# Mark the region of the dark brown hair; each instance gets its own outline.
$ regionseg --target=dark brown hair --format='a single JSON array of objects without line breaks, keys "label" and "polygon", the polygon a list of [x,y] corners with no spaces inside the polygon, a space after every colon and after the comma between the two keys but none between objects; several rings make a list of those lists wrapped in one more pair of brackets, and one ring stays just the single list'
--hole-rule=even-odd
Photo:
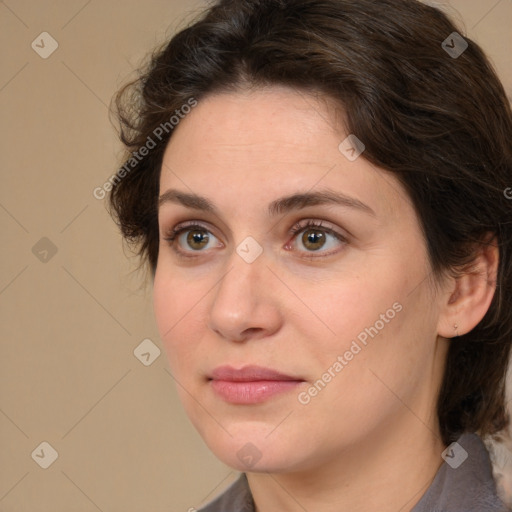
[{"label": "dark brown hair", "polygon": [[[483,320],[470,332],[451,340],[437,411],[444,443],[450,443],[466,430],[488,435],[507,425],[504,397],[505,377],[512,340],[512,201],[506,199],[505,190],[512,186],[512,114],[503,87],[479,46],[468,38],[452,34],[458,30],[443,12],[414,0],[222,0],[211,6],[198,20],[172,37],[169,43],[155,52],[140,78],[124,87],[116,97],[121,139],[129,152],[122,173],[118,172],[110,198],[111,211],[127,241],[132,242],[155,275],[159,245],[157,207],[162,156],[173,129],[168,120],[174,113],[214,92],[233,91],[248,84],[255,87],[279,84],[333,98],[346,112],[348,130],[365,143],[364,158],[396,176],[412,199],[421,223],[434,276],[465,270],[488,234],[496,236],[500,253],[497,286],[493,301]],[[151,140],[151,149],[143,158],[137,152]],[[450,48],[461,50],[468,47],[459,55],[448,52]]]}]

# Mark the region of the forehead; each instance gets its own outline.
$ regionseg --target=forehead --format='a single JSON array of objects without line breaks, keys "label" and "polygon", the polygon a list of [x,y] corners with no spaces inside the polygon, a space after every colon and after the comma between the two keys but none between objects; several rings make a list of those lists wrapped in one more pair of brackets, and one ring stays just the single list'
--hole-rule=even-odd
[{"label": "forehead", "polygon": [[[326,135],[330,140],[334,135],[334,126],[331,119],[332,115],[325,107],[325,101],[288,88],[275,86],[270,88],[215,94],[207,96],[199,102],[198,106],[179,124],[169,143],[169,147],[180,145],[185,151],[192,146],[203,155],[207,153],[229,153],[237,159],[251,161],[256,153],[259,160],[280,158],[285,161],[303,162],[306,156],[315,157],[314,145],[321,139],[327,144]],[[197,153],[189,154],[189,158],[193,160]],[[317,161],[325,165],[325,158]],[[340,136],[336,135],[333,142]]]},{"label": "forehead", "polygon": [[376,211],[386,215],[399,214],[400,201],[409,203],[409,199],[399,182],[389,173],[377,168],[361,157],[351,161],[339,147],[349,134],[343,128],[343,113],[332,101],[284,87],[273,87],[264,89],[210,95],[203,99],[176,127],[164,155],[161,177],[161,193],[169,188],[192,189],[197,193],[211,197],[217,197],[221,203],[237,199],[247,207],[251,202],[268,201],[274,196],[322,188],[329,188],[351,195],[372,206]]}]

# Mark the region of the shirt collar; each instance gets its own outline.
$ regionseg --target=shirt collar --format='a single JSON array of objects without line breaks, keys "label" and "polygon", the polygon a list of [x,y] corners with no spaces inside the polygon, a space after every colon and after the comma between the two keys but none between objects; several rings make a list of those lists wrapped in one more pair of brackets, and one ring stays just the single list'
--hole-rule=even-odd
[{"label": "shirt collar", "polygon": [[[410,512],[507,512],[508,510],[497,496],[489,456],[484,444],[478,435],[470,433],[466,433],[448,447],[443,454],[444,461],[431,484],[420,500]],[[254,503],[245,473],[242,473],[238,479],[220,496],[198,512],[255,512]]]}]

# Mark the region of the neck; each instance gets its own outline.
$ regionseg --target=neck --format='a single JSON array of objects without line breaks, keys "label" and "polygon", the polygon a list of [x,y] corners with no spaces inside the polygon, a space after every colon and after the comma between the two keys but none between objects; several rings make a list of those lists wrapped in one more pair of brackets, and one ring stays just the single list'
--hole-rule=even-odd
[{"label": "neck", "polygon": [[315,512],[338,512],[345,509],[354,512],[366,512],[374,509],[383,512],[410,512],[431,484],[442,462],[441,453],[445,448],[436,425],[424,425],[417,417],[406,411],[407,419],[401,418],[400,427],[395,423],[380,427],[374,436],[352,445],[330,460],[322,460],[310,469],[287,473],[246,473],[256,507],[256,512],[291,512],[315,510]]}]

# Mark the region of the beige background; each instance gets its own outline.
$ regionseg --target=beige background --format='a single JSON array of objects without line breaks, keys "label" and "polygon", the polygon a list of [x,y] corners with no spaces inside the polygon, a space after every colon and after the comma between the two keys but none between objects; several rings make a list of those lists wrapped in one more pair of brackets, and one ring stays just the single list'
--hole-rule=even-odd
[{"label": "beige background", "polygon": [[[153,317],[150,285],[143,286],[143,275],[132,272],[136,262],[123,253],[120,237],[106,212],[104,201],[95,199],[92,192],[116,170],[121,148],[108,118],[108,105],[114,92],[130,75],[149,49],[186,23],[206,2],[186,0],[69,0],[0,0],[0,41],[2,50],[0,80],[2,186],[0,192],[0,221],[2,237],[0,296],[2,334],[0,364],[0,512],[187,511],[210,499],[239,474],[214,459],[182,411],[164,353],[147,367],[134,356],[134,349],[147,337],[162,350]],[[512,98],[512,37],[509,28],[512,17],[512,0],[455,0],[450,3],[469,36],[480,42],[493,60]],[[58,43],[58,49],[45,60],[30,45],[43,32],[48,32]],[[37,465],[50,457],[49,449],[38,445],[47,441],[58,453],[58,457],[46,470]]]}]

